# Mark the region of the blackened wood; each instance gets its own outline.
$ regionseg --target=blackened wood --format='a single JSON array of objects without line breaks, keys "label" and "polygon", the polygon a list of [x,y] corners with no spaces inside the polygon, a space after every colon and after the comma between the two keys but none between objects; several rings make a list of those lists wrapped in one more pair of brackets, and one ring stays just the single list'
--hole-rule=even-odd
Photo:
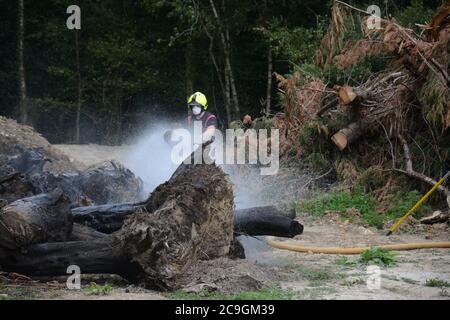
[{"label": "blackened wood", "polygon": [[236,233],[241,234],[257,236],[262,235],[268,235],[291,238],[302,233],[303,231],[303,226],[297,221],[285,216],[280,210],[273,206],[267,206],[263,207],[258,207],[239,210],[235,211],[234,229]]}]

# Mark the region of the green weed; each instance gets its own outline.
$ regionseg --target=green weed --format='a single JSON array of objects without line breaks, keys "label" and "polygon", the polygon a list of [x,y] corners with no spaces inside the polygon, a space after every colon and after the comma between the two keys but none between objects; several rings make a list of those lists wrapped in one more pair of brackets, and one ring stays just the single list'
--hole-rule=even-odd
[{"label": "green weed", "polygon": [[366,265],[373,264],[381,266],[386,267],[392,266],[396,264],[396,260],[395,259],[397,254],[390,250],[378,247],[373,247],[363,252],[360,257],[359,262]]},{"label": "green weed", "polygon": [[427,279],[425,285],[429,287],[440,287],[438,288],[450,287],[450,283],[444,280],[435,278],[430,278],[432,279]]},{"label": "green weed", "polygon": [[113,287],[108,283],[102,286],[94,282],[91,282],[89,286],[86,290],[86,294],[89,295],[106,295],[110,294],[113,289]]}]

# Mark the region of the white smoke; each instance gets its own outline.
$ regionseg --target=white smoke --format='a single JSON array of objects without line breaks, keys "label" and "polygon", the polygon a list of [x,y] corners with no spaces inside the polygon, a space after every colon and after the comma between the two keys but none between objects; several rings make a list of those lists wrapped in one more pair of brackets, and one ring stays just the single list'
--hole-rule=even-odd
[{"label": "white smoke", "polygon": [[[131,141],[129,151],[124,163],[133,173],[144,181],[144,193],[152,192],[157,186],[167,181],[186,156],[185,150],[189,150],[187,155],[191,153],[192,140],[182,142],[189,144],[182,147],[184,156],[180,154],[174,157],[177,149],[167,143],[164,138],[164,134],[169,130],[174,130],[177,126],[161,119],[157,124],[148,129],[144,130],[140,136]],[[301,186],[305,180],[304,174],[284,168],[281,169],[280,174],[269,176],[261,175],[260,165],[237,164],[219,165],[230,177],[233,185],[236,208],[240,209],[250,207],[268,205],[295,200],[302,193]],[[296,176],[298,179],[291,178]]]},{"label": "white smoke", "polygon": [[172,148],[164,141],[164,134],[167,130],[174,129],[168,124],[162,123],[157,126],[147,130],[135,141],[133,142],[128,155],[125,161],[125,164],[134,174],[142,179],[144,183],[144,192],[151,192],[159,185],[164,182],[167,181],[176,169],[178,165],[173,162],[171,156]]}]

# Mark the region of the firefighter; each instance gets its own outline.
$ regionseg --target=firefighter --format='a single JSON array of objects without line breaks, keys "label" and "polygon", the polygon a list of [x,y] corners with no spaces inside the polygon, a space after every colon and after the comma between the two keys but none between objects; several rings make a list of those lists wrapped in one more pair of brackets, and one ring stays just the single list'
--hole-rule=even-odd
[{"label": "firefighter", "polygon": [[[207,111],[208,105],[206,96],[200,92],[196,92],[190,96],[187,101],[188,115],[184,126],[180,124],[175,125],[177,128],[184,127],[189,130],[193,134],[198,134],[192,138],[194,138],[194,146],[197,146],[212,139],[218,126],[217,119],[215,115]],[[168,144],[172,146],[176,145],[179,141],[173,141],[172,136],[173,130],[167,130],[164,135],[164,139]],[[201,132],[194,132],[195,121],[201,124]]]},{"label": "firefighter", "polygon": [[215,115],[207,111],[208,107],[207,98],[202,92],[196,92],[189,97],[187,102],[189,115],[188,113],[187,122],[188,128],[192,130],[194,125],[194,121],[201,121],[202,129],[202,142],[209,141],[214,135],[215,131],[217,128],[217,119]]}]

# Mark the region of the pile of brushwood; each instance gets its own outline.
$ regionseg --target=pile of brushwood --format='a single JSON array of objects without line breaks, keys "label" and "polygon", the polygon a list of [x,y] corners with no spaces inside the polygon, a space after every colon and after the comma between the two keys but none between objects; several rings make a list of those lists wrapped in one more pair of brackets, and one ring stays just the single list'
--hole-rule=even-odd
[{"label": "pile of brushwood", "polygon": [[[158,289],[173,289],[178,287],[180,277],[199,260],[223,257],[244,257],[243,249],[235,237],[241,234],[293,237],[303,232],[303,225],[288,217],[273,206],[235,210],[232,185],[227,175],[216,165],[182,163],[169,180],[158,187],[143,201],[139,200],[142,182],[128,170],[116,163],[98,166],[83,172],[77,171],[66,157],[59,153],[30,127],[20,125],[11,120],[0,118],[1,175],[0,180],[0,271],[15,272],[31,276],[49,276],[66,275],[68,267],[72,265],[79,266],[82,273],[119,274],[131,282]],[[204,155],[201,148],[190,156],[193,161]]]},{"label": "pile of brushwood", "polygon": [[[333,5],[330,26],[317,51],[313,63],[299,66],[294,74],[288,77],[276,74],[284,111],[274,116],[273,122],[280,130],[280,151],[286,156],[302,157],[313,166],[327,172],[331,168],[338,179],[351,188],[361,187],[366,192],[371,192],[381,203],[394,190],[408,191],[414,188],[423,193],[450,169],[450,81],[449,77],[450,1],[446,0],[427,25],[416,25],[414,29],[403,27],[394,19],[375,18],[364,11],[341,1],[336,0]],[[447,211],[450,204],[450,189],[443,184],[433,196],[432,202]]]}]

